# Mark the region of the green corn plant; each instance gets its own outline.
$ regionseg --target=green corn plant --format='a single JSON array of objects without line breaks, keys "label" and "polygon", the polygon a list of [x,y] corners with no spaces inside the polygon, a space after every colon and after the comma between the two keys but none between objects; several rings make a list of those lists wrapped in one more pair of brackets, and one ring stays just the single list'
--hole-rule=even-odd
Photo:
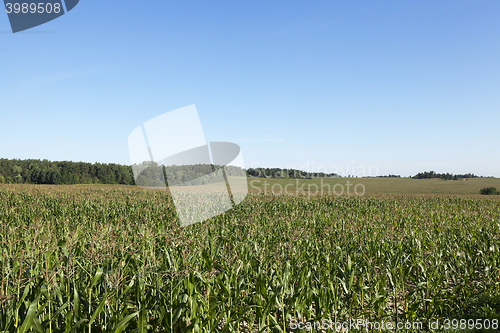
[{"label": "green corn plant", "polygon": [[291,320],[316,321],[324,319],[341,322],[354,318],[400,322],[462,317],[498,319],[500,292],[500,204],[497,200],[459,197],[379,196],[365,197],[250,195],[237,208],[202,223],[182,228],[178,224],[173,202],[166,192],[130,188],[66,186],[31,187],[20,185],[0,186],[0,255],[2,274],[0,289],[0,331],[15,332],[288,332]]}]

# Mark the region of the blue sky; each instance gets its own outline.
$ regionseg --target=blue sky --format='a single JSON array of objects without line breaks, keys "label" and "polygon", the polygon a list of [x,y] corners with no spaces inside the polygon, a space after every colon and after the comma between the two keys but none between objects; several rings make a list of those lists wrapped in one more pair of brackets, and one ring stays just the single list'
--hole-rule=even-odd
[{"label": "blue sky", "polygon": [[500,1],[305,1],[81,1],[75,9],[56,20],[24,32],[12,34],[6,13],[0,16],[0,158],[64,160],[129,164],[127,141],[131,131],[145,121],[169,111],[192,104],[196,105],[208,141],[230,141],[240,145],[247,166],[285,167],[359,174],[371,167],[372,173],[410,175],[426,170],[500,176]]}]

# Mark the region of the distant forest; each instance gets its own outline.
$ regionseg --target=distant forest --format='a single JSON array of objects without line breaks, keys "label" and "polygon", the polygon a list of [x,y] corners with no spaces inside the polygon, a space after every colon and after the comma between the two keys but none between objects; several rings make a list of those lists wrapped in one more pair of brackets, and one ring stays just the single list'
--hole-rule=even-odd
[{"label": "distant forest", "polygon": [[[132,167],[127,165],[78,162],[38,160],[0,159],[0,183],[54,184],[112,184],[135,185]],[[207,175],[213,167],[217,170],[222,166],[203,165],[181,166],[173,166],[163,169],[153,162],[153,165],[145,164],[138,166],[142,172],[137,181],[140,185],[164,185],[164,175],[168,175],[169,185],[187,184],[196,185],[222,181],[221,175]],[[339,177],[336,173],[310,172],[292,169],[270,168],[249,168],[246,172],[247,177],[270,178],[276,178],[309,179],[319,177]],[[455,180],[479,177],[473,174],[462,174],[454,175],[449,173],[441,174],[430,171],[425,171],[410,178],[421,179],[440,178],[446,180]],[[225,168],[229,176],[241,176],[244,171],[236,167]],[[399,177],[399,175],[389,175],[377,177]]]},{"label": "distant forest", "polygon": [[[0,159],[0,183],[54,184],[112,184],[135,185],[132,167],[123,165],[64,161],[54,161],[30,159],[26,160],[12,159]],[[170,186],[183,183],[196,184],[202,184],[221,181],[220,177],[203,177],[212,169],[212,165],[202,165],[167,167],[163,173],[156,163],[142,168],[138,181],[140,185],[156,186],[163,185],[165,172],[168,176]],[[267,178],[296,178],[305,179],[315,177],[336,177],[336,173],[326,174],[322,172],[314,173],[291,169],[269,168],[251,168],[246,171],[247,176]],[[241,175],[242,170],[233,166],[225,169],[230,176]],[[214,166],[216,170],[221,166]]]},{"label": "distant forest", "polygon": [[[133,174],[132,167],[124,165],[62,161],[60,162],[44,160],[18,160],[0,159],[0,183],[52,184],[111,184],[136,185]],[[164,169],[156,163],[146,162],[142,165],[135,165],[141,173],[137,181],[138,185],[151,186],[164,186],[166,174],[169,180],[168,185],[177,185],[181,184],[198,185],[216,182],[225,181],[221,173],[212,174],[212,166],[217,170],[221,166],[203,165],[179,166],[170,166]],[[242,169],[235,167],[227,167],[226,171],[229,176],[241,176],[246,174]]]},{"label": "distant forest", "polygon": [[445,180],[456,180],[470,178],[475,178],[480,177],[471,173],[467,174],[460,174],[454,175],[449,173],[443,174],[445,173],[436,173],[433,171],[426,172],[428,171],[421,173],[419,173],[411,178],[416,179],[432,179],[439,178]]},{"label": "distant forest", "polygon": [[270,168],[249,168],[247,171],[247,175],[251,177],[266,178],[304,178],[306,179],[316,177],[338,177],[338,175],[334,173],[314,172],[308,172],[300,170],[292,169]]},{"label": "distant forest", "polygon": [[[135,164],[131,167],[140,173],[136,181],[136,185],[147,186],[165,186],[165,177],[168,181],[168,185],[186,185],[190,186],[195,185],[203,185],[211,183],[225,182],[224,173],[218,171],[224,166],[204,164],[176,166],[176,165],[164,167],[154,162],[145,162],[142,164]],[[245,170],[234,166],[226,166],[224,169],[228,177],[234,176],[245,177]]]},{"label": "distant forest", "polygon": [[17,160],[0,159],[0,182],[15,183],[44,184],[118,184],[131,185],[135,184],[131,167],[117,164],[109,164],[61,161],[62,162],[53,162],[46,160]]}]

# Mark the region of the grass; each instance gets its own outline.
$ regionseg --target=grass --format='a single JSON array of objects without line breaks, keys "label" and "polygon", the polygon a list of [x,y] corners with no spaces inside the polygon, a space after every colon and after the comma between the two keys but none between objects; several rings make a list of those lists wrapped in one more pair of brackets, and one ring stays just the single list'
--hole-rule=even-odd
[{"label": "grass", "polygon": [[319,321],[325,319],[342,322],[351,319],[393,322],[444,320],[456,318],[500,320],[500,200],[460,196],[422,196],[413,194],[350,196],[326,196],[251,194],[235,209],[204,222],[183,228],[179,227],[172,201],[165,191],[150,191],[121,186],[56,186],[0,185],[0,266],[3,274],[0,289],[0,332],[289,332],[291,321]]}]

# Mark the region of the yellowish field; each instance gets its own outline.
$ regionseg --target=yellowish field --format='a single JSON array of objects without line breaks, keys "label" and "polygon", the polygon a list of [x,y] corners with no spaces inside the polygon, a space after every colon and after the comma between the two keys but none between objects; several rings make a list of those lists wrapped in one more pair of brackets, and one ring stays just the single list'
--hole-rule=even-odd
[{"label": "yellowish field", "polygon": [[[345,195],[349,187],[349,193],[354,193],[355,186],[358,193],[362,193],[364,187],[366,194],[426,194],[449,195],[464,195],[481,196],[478,191],[483,188],[492,186],[500,189],[500,178],[474,178],[466,180],[447,181],[439,179],[421,179],[399,178],[319,178],[299,180],[295,179],[274,179],[248,178],[249,190],[255,193],[273,193],[291,194],[303,191],[312,195],[317,191],[317,194],[328,194],[328,190],[333,195],[340,194],[343,187]],[[488,196],[491,198],[500,197],[500,196]]]},{"label": "yellowish field", "polygon": [[[500,178],[474,178],[466,180],[448,181],[437,179],[384,178],[333,178],[295,179],[269,179],[248,177],[248,184],[249,192],[252,193],[299,194],[303,193],[311,196],[324,194],[339,195],[344,188],[343,195],[347,195],[347,190],[349,186],[349,194],[355,194],[354,189],[359,193],[364,193],[368,195],[385,194],[411,194],[434,195],[462,195],[474,197],[487,197],[491,199],[500,199],[499,195],[485,196],[479,194],[479,190],[485,187],[495,187],[500,190]],[[0,184],[0,188],[12,190],[18,188],[23,190],[48,188],[59,189],[67,188],[80,189],[90,188],[142,190],[139,186],[94,184],[70,185],[26,185]],[[207,189],[215,188],[213,184],[200,186]]]}]

